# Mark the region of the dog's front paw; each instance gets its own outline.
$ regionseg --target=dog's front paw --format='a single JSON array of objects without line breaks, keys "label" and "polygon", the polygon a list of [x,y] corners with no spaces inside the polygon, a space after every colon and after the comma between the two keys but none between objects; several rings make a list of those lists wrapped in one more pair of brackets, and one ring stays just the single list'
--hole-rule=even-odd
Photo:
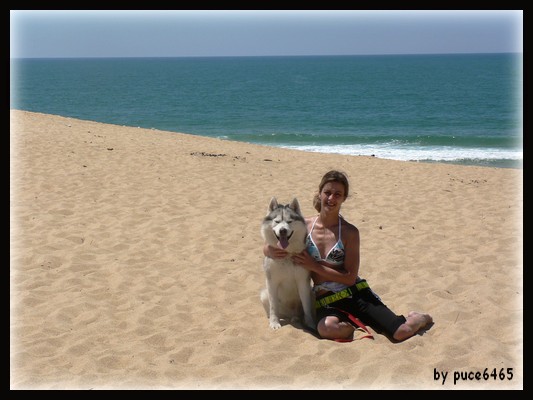
[{"label": "dog's front paw", "polygon": [[278,318],[270,318],[269,324],[271,329],[276,330],[282,327],[281,326],[281,325]]}]

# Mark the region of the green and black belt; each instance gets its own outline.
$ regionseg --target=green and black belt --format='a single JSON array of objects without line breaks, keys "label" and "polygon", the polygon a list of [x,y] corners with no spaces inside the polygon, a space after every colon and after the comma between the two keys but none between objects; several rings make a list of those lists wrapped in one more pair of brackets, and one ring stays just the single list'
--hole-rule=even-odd
[{"label": "green and black belt", "polygon": [[345,298],[352,296],[354,286],[356,290],[361,290],[369,287],[368,283],[364,280],[357,283],[353,286],[345,289],[336,293],[320,298],[315,301],[315,308],[325,307],[327,305]]}]

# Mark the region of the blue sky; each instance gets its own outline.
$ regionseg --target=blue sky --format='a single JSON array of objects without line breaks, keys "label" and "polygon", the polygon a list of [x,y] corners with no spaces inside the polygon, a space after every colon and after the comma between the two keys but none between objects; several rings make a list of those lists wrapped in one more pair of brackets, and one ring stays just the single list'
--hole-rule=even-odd
[{"label": "blue sky", "polygon": [[408,54],[448,53],[480,53],[523,52],[523,10],[511,10],[427,10],[388,11],[380,10],[293,10],[214,10],[210,11],[172,10],[157,11],[151,10],[97,10],[74,11],[48,10],[10,10],[10,57],[152,57],[221,56],[311,55]]}]

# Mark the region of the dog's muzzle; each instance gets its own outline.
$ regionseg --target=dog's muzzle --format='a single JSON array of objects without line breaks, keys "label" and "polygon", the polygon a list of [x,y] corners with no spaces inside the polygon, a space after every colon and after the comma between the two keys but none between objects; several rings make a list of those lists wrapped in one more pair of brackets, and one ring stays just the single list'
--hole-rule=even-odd
[{"label": "dog's muzzle", "polygon": [[281,228],[280,233],[279,237],[276,233],[276,236],[279,242],[279,246],[284,249],[288,247],[290,238],[291,238],[294,232],[295,231],[291,231],[290,235],[287,235],[287,231],[286,229],[282,229]]}]

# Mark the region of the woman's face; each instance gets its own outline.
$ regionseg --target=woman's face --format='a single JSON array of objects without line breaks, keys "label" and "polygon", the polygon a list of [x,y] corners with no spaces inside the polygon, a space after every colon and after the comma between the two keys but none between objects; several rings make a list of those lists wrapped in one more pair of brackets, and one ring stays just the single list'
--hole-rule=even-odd
[{"label": "woman's face", "polygon": [[324,185],[320,194],[321,200],[321,205],[323,210],[336,211],[340,210],[341,205],[345,200],[345,189],[343,184],[338,182],[329,182]]}]

